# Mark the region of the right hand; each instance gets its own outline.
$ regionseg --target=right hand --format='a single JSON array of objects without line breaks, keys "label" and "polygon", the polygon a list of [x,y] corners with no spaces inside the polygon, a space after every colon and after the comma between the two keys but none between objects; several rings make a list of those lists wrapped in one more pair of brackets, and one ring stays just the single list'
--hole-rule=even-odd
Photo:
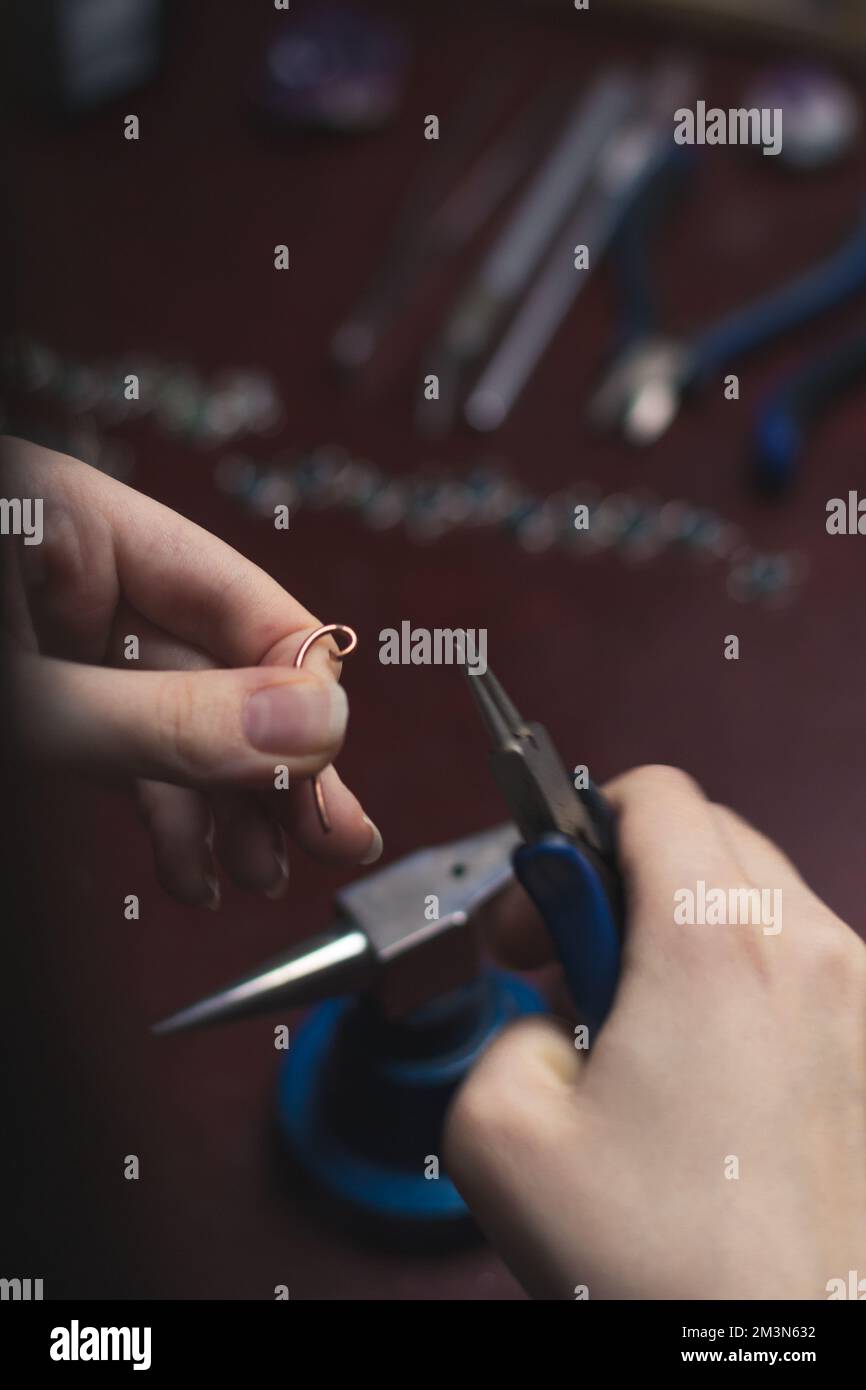
[{"label": "right hand", "polygon": [[[689,777],[661,766],[629,773],[604,789],[616,812],[628,907],[622,974],[614,1006],[589,1053],[576,1051],[568,1027],[536,1017],[507,1029],[485,1052],[455,1098],[446,1129],[446,1165],[479,1222],[528,1289],[541,1297],[572,1298],[580,1285],[595,1299],[826,1299],[838,1280],[857,1270],[866,1297],[866,946],[815,896],[780,850],[730,810],[710,803]],[[709,887],[781,889],[782,931],[766,934],[760,925],[677,925],[673,894],[701,880]],[[524,966],[552,959],[552,946],[529,901],[517,887],[496,907],[492,930],[506,959]]]}]

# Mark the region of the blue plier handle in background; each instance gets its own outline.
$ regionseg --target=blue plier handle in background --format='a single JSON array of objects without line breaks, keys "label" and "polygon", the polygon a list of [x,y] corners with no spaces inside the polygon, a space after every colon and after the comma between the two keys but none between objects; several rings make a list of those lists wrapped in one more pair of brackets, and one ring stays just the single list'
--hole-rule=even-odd
[{"label": "blue plier handle in background", "polygon": [[705,329],[693,339],[690,347],[692,380],[699,381],[724,366],[728,361],[769,341],[827,311],[866,285],[866,209],[855,230],[830,256],[787,284],[755,301],[730,313],[712,327]]},{"label": "blue plier handle in background", "polygon": [[489,669],[484,675],[468,675],[470,686],[493,743],[490,765],[523,841],[513,854],[514,873],[537,908],[555,944],[579,1019],[593,1030],[600,1026],[613,1003],[620,967],[623,891],[618,867],[613,813],[601,793],[591,784],[585,789],[576,789],[543,725],[524,721]]},{"label": "blue plier handle in background", "polygon": [[823,314],[866,286],[866,212],[853,231],[829,256],[794,279],[678,340],[660,330],[650,290],[646,238],[654,208],[652,202],[638,211],[631,227],[626,228],[619,249],[619,269],[626,307],[618,352],[589,402],[588,417],[599,428],[619,427],[633,443],[648,444],[660,438],[675,417],[683,394],[724,369],[730,362]]},{"label": "blue plier handle in background", "polygon": [[796,478],[807,441],[808,430],[824,413],[830,404],[855,388],[866,378],[866,331],[858,329],[855,333],[818,353],[782,381],[760,406],[754,428],[755,447],[753,457],[754,477],[759,486],[769,491],[784,489]]}]

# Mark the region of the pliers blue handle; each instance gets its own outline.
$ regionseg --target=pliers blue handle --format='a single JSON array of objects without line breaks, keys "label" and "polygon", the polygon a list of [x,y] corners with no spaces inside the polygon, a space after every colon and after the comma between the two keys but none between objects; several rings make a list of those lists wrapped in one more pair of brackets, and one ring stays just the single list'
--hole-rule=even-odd
[{"label": "pliers blue handle", "polygon": [[796,476],[808,426],[820,416],[832,401],[841,396],[866,377],[866,333],[861,329],[812,359],[783,381],[761,405],[756,419],[753,464],[756,482],[765,490],[779,490],[791,483]]},{"label": "pliers blue handle", "polygon": [[688,175],[692,173],[696,162],[693,149],[672,144],[663,161],[656,166],[641,193],[631,206],[615,237],[612,248],[618,303],[618,323],[613,353],[621,353],[634,343],[650,337],[658,330],[660,316],[653,292],[650,262],[650,242],[657,223],[686,188]]},{"label": "pliers blue handle", "polygon": [[515,874],[538,910],[553,940],[579,1020],[587,1024],[591,1035],[605,1019],[613,1001],[620,969],[621,937],[615,907],[598,873],[588,858],[573,841],[562,835],[551,834],[516,849],[513,858]]},{"label": "pliers blue handle", "polygon": [[866,213],[854,234],[824,261],[778,290],[736,310],[708,329],[697,335],[689,344],[690,382],[698,382],[738,356],[757,347],[835,306],[866,284]]}]

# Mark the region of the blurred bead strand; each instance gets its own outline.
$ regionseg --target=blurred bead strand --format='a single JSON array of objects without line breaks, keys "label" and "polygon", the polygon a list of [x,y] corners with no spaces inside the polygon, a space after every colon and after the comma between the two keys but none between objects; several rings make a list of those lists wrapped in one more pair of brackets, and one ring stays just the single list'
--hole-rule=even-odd
[{"label": "blurred bead strand", "polygon": [[[266,371],[250,368],[222,369],[209,381],[190,365],[180,362],[166,362],[134,352],[109,360],[90,362],[67,359],[33,339],[10,338],[3,342],[0,361],[4,378],[14,390],[45,397],[72,414],[91,414],[107,425],[148,417],[157,428],[205,448],[219,447],[244,436],[267,436],[275,434],[284,423],[285,413],[276,386]],[[129,399],[126,383],[129,376],[138,377],[138,397]]]},{"label": "blurred bead strand", "polygon": [[[596,485],[585,481],[541,499],[533,495],[496,461],[479,464],[462,477],[431,469],[391,479],[366,460],[356,458],[341,446],[327,445],[290,459],[257,462],[242,454],[226,454],[217,463],[214,476],[219,491],[243,504],[253,515],[270,515],[277,504],[322,511],[335,507],[353,511],[367,528],[377,532],[401,526],[416,544],[430,544],[447,535],[472,529],[487,529],[506,534],[527,553],[562,551],[587,560],[596,554],[611,552],[630,565],[645,564],[666,550],[680,551],[700,563],[727,563],[727,592],[738,601],[779,605],[791,600],[808,572],[804,557],[795,553],[762,553],[745,546],[740,529],[711,510],[680,500],[660,500],[645,489],[601,495]],[[586,507],[587,526],[575,527],[576,510]]]}]

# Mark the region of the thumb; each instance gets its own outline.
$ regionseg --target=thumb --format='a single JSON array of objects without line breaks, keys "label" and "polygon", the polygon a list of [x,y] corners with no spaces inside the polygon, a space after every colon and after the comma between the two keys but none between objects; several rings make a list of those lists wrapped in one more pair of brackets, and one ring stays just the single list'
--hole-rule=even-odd
[{"label": "thumb", "polygon": [[470,1207],[477,1222],[526,1288],[540,1296],[573,1297],[573,1283],[566,1217],[573,1205],[578,1154],[586,1140],[582,1130],[578,1085],[583,1060],[566,1032],[552,1020],[536,1016],[520,1021],[502,1033],[484,1053],[453,1100],[445,1125],[445,1159],[448,1172]]},{"label": "thumb", "polygon": [[284,763],[290,774],[308,776],[326,766],[338,751],[345,733],[348,705],[344,690],[333,680],[305,672],[272,667],[163,672],[116,670],[27,655],[17,660],[14,675],[17,699],[26,715],[19,727],[29,753],[60,766],[75,766],[91,774],[128,775],[196,786],[227,784],[262,788],[274,786],[274,766]]}]

